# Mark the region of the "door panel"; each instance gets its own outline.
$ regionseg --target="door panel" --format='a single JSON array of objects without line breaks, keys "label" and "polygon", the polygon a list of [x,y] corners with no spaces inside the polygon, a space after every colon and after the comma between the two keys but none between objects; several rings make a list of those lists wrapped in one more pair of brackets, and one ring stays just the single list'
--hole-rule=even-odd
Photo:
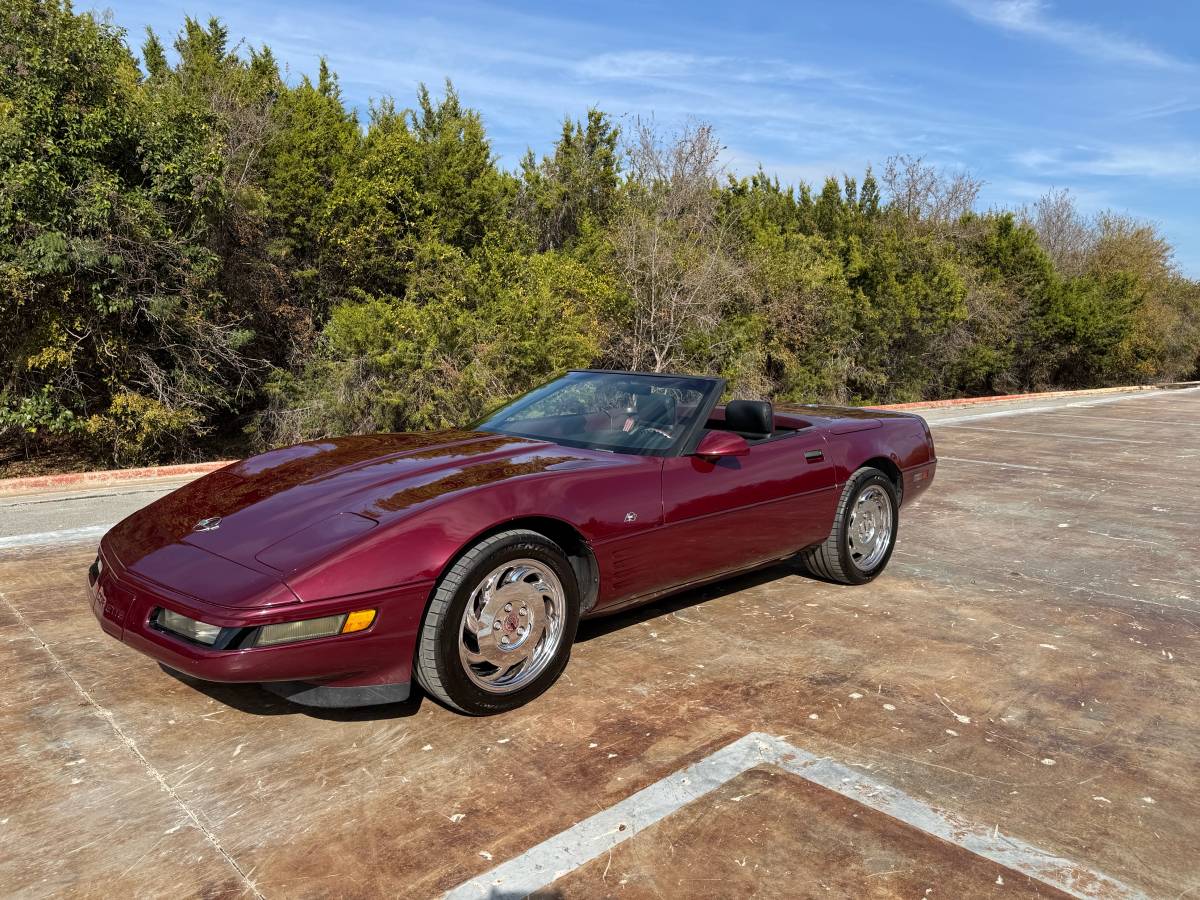
[{"label": "door panel", "polygon": [[816,431],[750,445],[747,456],[726,458],[713,462],[694,457],[667,458],[663,470],[664,548],[663,568],[679,581],[692,581],[784,556],[826,537],[832,520],[835,501],[835,476],[823,433]]}]

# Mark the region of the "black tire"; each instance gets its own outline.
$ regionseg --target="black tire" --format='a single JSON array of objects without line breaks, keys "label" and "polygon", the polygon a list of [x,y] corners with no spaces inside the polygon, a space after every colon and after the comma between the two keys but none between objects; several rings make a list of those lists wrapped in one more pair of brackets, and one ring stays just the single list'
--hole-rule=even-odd
[{"label": "black tire", "polygon": [[[501,532],[481,541],[463,553],[439,582],[424,618],[418,637],[413,674],[429,695],[450,708],[469,715],[490,715],[514,709],[536,698],[556,681],[568,662],[580,615],[579,590],[574,572],[565,554],[557,544],[537,532],[522,529]],[[467,604],[479,583],[492,571],[506,562],[519,559],[534,559],[550,567],[558,578],[565,595],[565,607],[558,649],[543,670],[529,683],[508,693],[493,693],[480,687],[471,680],[459,653],[463,619]]]},{"label": "black tire", "polygon": [[[885,569],[894,549],[899,523],[899,499],[895,485],[883,472],[872,467],[864,467],[857,470],[847,482],[839,499],[831,532],[824,542],[801,552],[800,560],[808,571],[819,578],[847,585],[864,584],[874,579]],[[860,567],[853,559],[849,533],[851,512],[861,495],[874,486],[881,488],[890,500],[891,512],[890,536],[886,550],[880,558],[867,568]]]}]

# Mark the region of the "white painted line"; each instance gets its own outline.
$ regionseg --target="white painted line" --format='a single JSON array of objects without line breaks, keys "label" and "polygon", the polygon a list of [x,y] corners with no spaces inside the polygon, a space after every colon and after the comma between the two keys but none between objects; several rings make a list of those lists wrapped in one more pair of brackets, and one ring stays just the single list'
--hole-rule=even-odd
[{"label": "white painted line", "polygon": [[[1107,397],[1092,397],[1075,401],[1048,403],[1036,406],[963,414],[946,418],[926,417],[927,422],[932,426],[977,420],[1013,416],[1071,408],[1087,408],[1106,404],[1144,400],[1165,399],[1183,394],[1189,394],[1200,390],[1195,387],[1178,391],[1156,391]],[[936,410],[927,410],[930,414]]]},{"label": "white painted line", "polygon": [[1063,417],[1081,419],[1087,419],[1117,423],[1142,424],[1157,424],[1175,427],[1200,427],[1200,422],[1190,422],[1135,418],[1129,418],[1110,416],[1092,416],[1080,414],[1060,413],[1046,413],[1051,417]]},{"label": "white painted line", "polygon": [[1110,438],[1063,433],[1057,433],[1004,428],[994,428],[961,424],[931,423],[931,427],[942,427],[973,430],[999,434],[1016,434],[1038,436],[1046,436],[1060,438],[1098,442],[1110,442],[1126,444],[1158,444],[1162,441],[1139,440],[1120,438]]},{"label": "white painted line", "polygon": [[985,460],[961,458],[939,455],[937,458],[938,462],[944,461],[959,462],[975,464],[986,465],[1048,473],[1053,470],[1042,467]]},{"label": "white painted line", "polygon": [[0,550],[21,548],[46,544],[55,544],[98,539],[114,526],[110,524],[104,524],[47,532],[0,537]]},{"label": "white painted line", "polygon": [[974,826],[888,786],[866,779],[856,770],[805,752],[778,737],[752,732],[698,762],[659,781],[445,894],[448,900],[528,896],[615,847],[749,769],[772,764],[921,831],[1079,898],[1140,898],[1144,895],[1119,881],[1001,833],[994,827]]}]

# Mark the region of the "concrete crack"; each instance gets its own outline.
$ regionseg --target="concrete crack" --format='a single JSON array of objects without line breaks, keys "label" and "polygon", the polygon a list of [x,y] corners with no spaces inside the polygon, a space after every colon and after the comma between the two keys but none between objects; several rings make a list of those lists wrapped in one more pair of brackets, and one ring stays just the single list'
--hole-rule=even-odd
[{"label": "concrete crack", "polygon": [[218,838],[200,817],[168,782],[165,777],[146,757],[135,742],[116,721],[114,715],[90,694],[71,673],[63,662],[4,593],[0,591],[0,599],[48,656],[54,666],[72,685],[98,716],[105,720],[117,737],[137,759],[146,771],[187,817],[217,852],[237,873],[244,884],[258,900],[266,900],[250,877],[248,873],[223,846]]}]

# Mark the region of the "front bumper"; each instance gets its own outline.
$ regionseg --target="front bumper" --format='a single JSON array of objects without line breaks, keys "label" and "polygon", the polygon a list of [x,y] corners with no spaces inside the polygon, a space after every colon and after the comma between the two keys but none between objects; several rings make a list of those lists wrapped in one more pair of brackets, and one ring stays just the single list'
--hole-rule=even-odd
[{"label": "front bumper", "polygon": [[[260,683],[295,702],[321,706],[352,706],[394,702],[407,696],[417,632],[433,582],[410,584],[370,594],[249,609],[234,609],[200,601],[181,592],[141,578],[126,569],[101,546],[100,565],[89,572],[91,607],[103,630],[170,669],[204,681],[232,683]],[[245,646],[243,639],[261,625],[337,614],[365,608],[379,610],[374,622],[365,631],[263,647]],[[158,628],[152,618],[159,607],[227,629],[231,639],[217,642],[226,649],[203,645]]]}]

